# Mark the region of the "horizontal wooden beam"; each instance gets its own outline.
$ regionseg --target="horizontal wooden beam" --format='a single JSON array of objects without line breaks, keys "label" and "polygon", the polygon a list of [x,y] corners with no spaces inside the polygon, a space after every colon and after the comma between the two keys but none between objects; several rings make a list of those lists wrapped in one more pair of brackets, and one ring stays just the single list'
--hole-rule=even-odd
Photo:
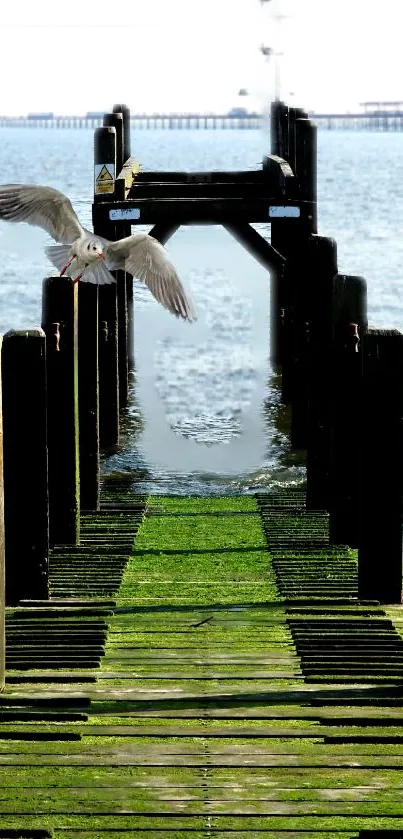
[{"label": "horizontal wooden beam", "polygon": [[168,221],[177,224],[224,224],[232,222],[255,223],[269,223],[273,220],[284,225],[306,224],[312,218],[314,207],[312,202],[274,198],[191,198],[187,199],[177,198],[140,198],[136,200],[128,199],[124,201],[99,201],[93,205],[93,218],[95,229],[106,223],[154,224]]},{"label": "horizontal wooden beam", "polygon": [[[219,183],[215,182],[197,183],[144,183],[134,182],[126,196],[130,201],[139,198],[146,198],[150,199],[157,198],[178,199],[201,198],[215,198],[220,199],[231,198],[248,199],[261,198],[267,200],[268,196],[279,201],[285,197],[284,185],[280,186],[276,180],[265,183]],[[120,194],[115,192],[114,200],[120,200]]]}]

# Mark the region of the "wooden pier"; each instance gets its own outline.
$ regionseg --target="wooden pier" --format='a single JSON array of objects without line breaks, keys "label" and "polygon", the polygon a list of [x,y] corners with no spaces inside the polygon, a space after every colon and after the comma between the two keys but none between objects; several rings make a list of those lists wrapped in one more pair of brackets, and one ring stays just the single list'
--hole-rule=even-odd
[{"label": "wooden pier", "polygon": [[[367,324],[365,280],[337,273],[336,242],[316,233],[316,129],[305,113],[277,101],[272,107],[271,152],[254,173],[143,172],[130,154],[130,115],[124,105],[116,105],[94,134],[94,231],[115,240],[146,218],[158,240],[166,241],[180,223],[221,223],[266,266],[272,289],[272,357],[282,370],[283,401],[292,409],[292,445],[306,450],[307,490],[218,498],[146,497],[138,493],[131,474],[100,477],[99,451],[116,443],[119,433],[119,409],[127,403],[133,278],[119,271],[116,286],[86,287],[63,277],[44,279],[42,328],[7,332],[2,343],[5,550],[0,557],[7,585],[0,618],[5,619],[6,669],[0,652],[3,691],[0,696],[0,838],[109,839],[136,835],[140,839],[282,837],[325,839],[403,835],[402,770],[403,615],[402,611],[403,335],[396,330],[372,330]],[[270,244],[249,225],[264,218],[273,225]],[[109,173],[108,191],[99,188],[98,175],[104,165]]]},{"label": "wooden pier", "polygon": [[[261,114],[252,112],[237,113],[237,108],[234,113],[229,112],[224,114],[208,113],[131,113],[130,118],[131,127],[135,130],[255,130],[264,126],[267,118]],[[401,103],[396,103],[395,109],[380,106],[370,110],[342,113],[324,113],[308,112],[308,116],[316,122],[319,129],[388,132],[403,131],[403,112],[400,107]],[[82,115],[34,114],[22,116],[0,116],[0,128],[88,129],[92,130],[103,125],[103,114],[93,112]]]}]

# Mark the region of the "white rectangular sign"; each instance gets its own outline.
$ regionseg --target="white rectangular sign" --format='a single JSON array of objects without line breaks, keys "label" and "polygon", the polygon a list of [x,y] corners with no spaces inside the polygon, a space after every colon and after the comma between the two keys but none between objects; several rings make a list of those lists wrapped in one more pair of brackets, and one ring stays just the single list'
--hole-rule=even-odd
[{"label": "white rectangular sign", "polygon": [[130,208],[128,209],[111,209],[109,212],[109,216],[110,220],[121,220],[140,219],[140,208]]},{"label": "white rectangular sign", "polygon": [[275,218],[290,217],[300,217],[300,207],[292,206],[270,206],[269,209],[269,217]]}]

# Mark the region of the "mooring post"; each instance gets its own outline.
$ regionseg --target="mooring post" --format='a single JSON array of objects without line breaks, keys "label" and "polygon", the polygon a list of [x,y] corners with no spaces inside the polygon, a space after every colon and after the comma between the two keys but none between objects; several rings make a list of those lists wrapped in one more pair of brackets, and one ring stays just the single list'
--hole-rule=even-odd
[{"label": "mooring post", "polygon": [[[5,686],[5,593],[5,534],[4,511],[4,472],[3,449],[3,425],[2,402],[2,382],[0,377],[0,690],[3,690]],[[0,335],[0,354],[2,350],[2,338]]]},{"label": "mooring post", "polygon": [[367,288],[365,279],[361,277],[337,274],[334,278],[333,296],[334,316],[334,336],[333,359],[330,376],[332,382],[330,471],[329,484],[329,519],[330,541],[335,544],[347,544],[353,547],[358,546],[357,521],[357,509],[360,467],[358,454],[361,434],[361,391],[362,387],[363,339],[368,329],[367,314]]},{"label": "mooring post", "polygon": [[294,129],[295,133],[295,173],[297,177],[301,199],[305,201],[309,201],[313,202],[311,222],[309,233],[317,233],[317,126],[310,120],[299,116],[295,121]]},{"label": "mooring post", "polygon": [[46,335],[48,411],[49,511],[49,535],[51,544],[80,544],[80,495],[79,450],[78,383],[78,285],[73,283],[70,278],[50,277],[43,281],[42,316],[42,326]]},{"label": "mooring post", "polygon": [[[99,413],[100,445],[103,449],[117,444],[119,435],[119,392],[118,359],[117,302],[117,285],[104,285],[99,287],[98,311],[99,315]],[[116,174],[116,128],[112,126],[104,126],[96,129],[94,136],[94,189],[93,222],[94,232],[110,240],[114,241],[116,237],[116,225],[111,221],[101,224],[98,220],[96,210],[97,202],[101,200],[106,189],[110,189],[113,194]],[[114,177],[112,183],[106,184],[97,181],[97,174],[107,162]]]},{"label": "mooring post", "polygon": [[99,431],[99,389],[98,366],[98,286],[90,283],[78,283],[78,388],[79,422],[80,478],[80,507],[87,510],[99,510],[100,496],[100,454]]},{"label": "mooring post", "polygon": [[22,599],[45,599],[49,597],[48,582],[49,526],[46,396],[46,365],[45,334],[42,329],[12,330],[5,334],[2,343],[2,374],[4,500],[6,582],[6,605],[15,605]]},{"label": "mooring post", "polygon": [[116,445],[119,440],[119,384],[118,361],[118,321],[116,285],[102,285],[99,289],[99,420],[99,430],[100,448],[105,449]]},{"label": "mooring post", "polygon": [[295,368],[295,392],[292,405],[299,401],[301,425],[299,429],[294,428],[294,434],[299,434],[307,449],[307,507],[313,509],[328,509],[329,495],[329,478],[331,447],[332,375],[335,308],[333,298],[334,278],[337,273],[337,245],[334,239],[313,235],[310,241],[310,252],[308,261],[310,276],[302,291],[306,298],[303,314],[307,321],[307,342],[300,352],[304,362],[304,369]]},{"label": "mooring post", "polygon": [[375,599],[384,604],[402,603],[402,526],[403,474],[403,334],[394,329],[384,330],[371,329],[363,338],[363,371],[360,430],[360,460],[358,476],[358,596],[363,599]]},{"label": "mooring post", "polygon": [[[134,308],[133,277],[127,272],[125,273],[126,295],[127,323],[127,349],[128,371],[134,367]],[[122,113],[123,123],[122,154],[123,164],[130,158],[131,154],[130,121],[130,110],[125,104],[117,104],[113,106],[113,113]],[[128,223],[120,225],[120,232],[122,237],[131,236],[131,225]]]},{"label": "mooring post", "polygon": [[[126,271],[114,271],[117,283],[118,330],[119,388],[119,409],[127,406],[128,394],[128,317]],[[116,173],[119,174],[123,166],[124,148],[124,133],[123,114],[119,112],[105,114],[103,119],[104,127],[114,128],[116,133]],[[114,240],[120,237],[117,225],[113,225],[113,229],[107,237]],[[120,226],[119,232],[125,234]],[[101,230],[95,230],[102,235]]]},{"label": "mooring post", "polygon": [[123,151],[122,155],[124,164],[130,157],[131,155],[130,123],[130,109],[126,105],[122,104],[117,104],[113,106],[113,113],[121,113],[123,122]]},{"label": "mooring post", "polygon": [[271,154],[276,155],[288,161],[288,147],[289,125],[289,108],[283,101],[275,100],[271,105],[270,133],[271,137]]},{"label": "mooring post", "polygon": [[120,112],[115,112],[113,113],[105,113],[103,120],[103,126],[115,128],[116,134],[116,178],[119,174],[123,166],[124,158],[124,129],[123,114]]}]

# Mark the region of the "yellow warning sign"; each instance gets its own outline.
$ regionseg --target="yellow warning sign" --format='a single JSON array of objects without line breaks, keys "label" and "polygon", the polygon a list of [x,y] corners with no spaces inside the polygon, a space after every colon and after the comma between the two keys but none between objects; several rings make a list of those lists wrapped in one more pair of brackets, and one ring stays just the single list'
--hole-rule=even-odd
[{"label": "yellow warning sign", "polygon": [[95,194],[114,193],[114,164],[110,163],[111,164],[95,164]]}]

